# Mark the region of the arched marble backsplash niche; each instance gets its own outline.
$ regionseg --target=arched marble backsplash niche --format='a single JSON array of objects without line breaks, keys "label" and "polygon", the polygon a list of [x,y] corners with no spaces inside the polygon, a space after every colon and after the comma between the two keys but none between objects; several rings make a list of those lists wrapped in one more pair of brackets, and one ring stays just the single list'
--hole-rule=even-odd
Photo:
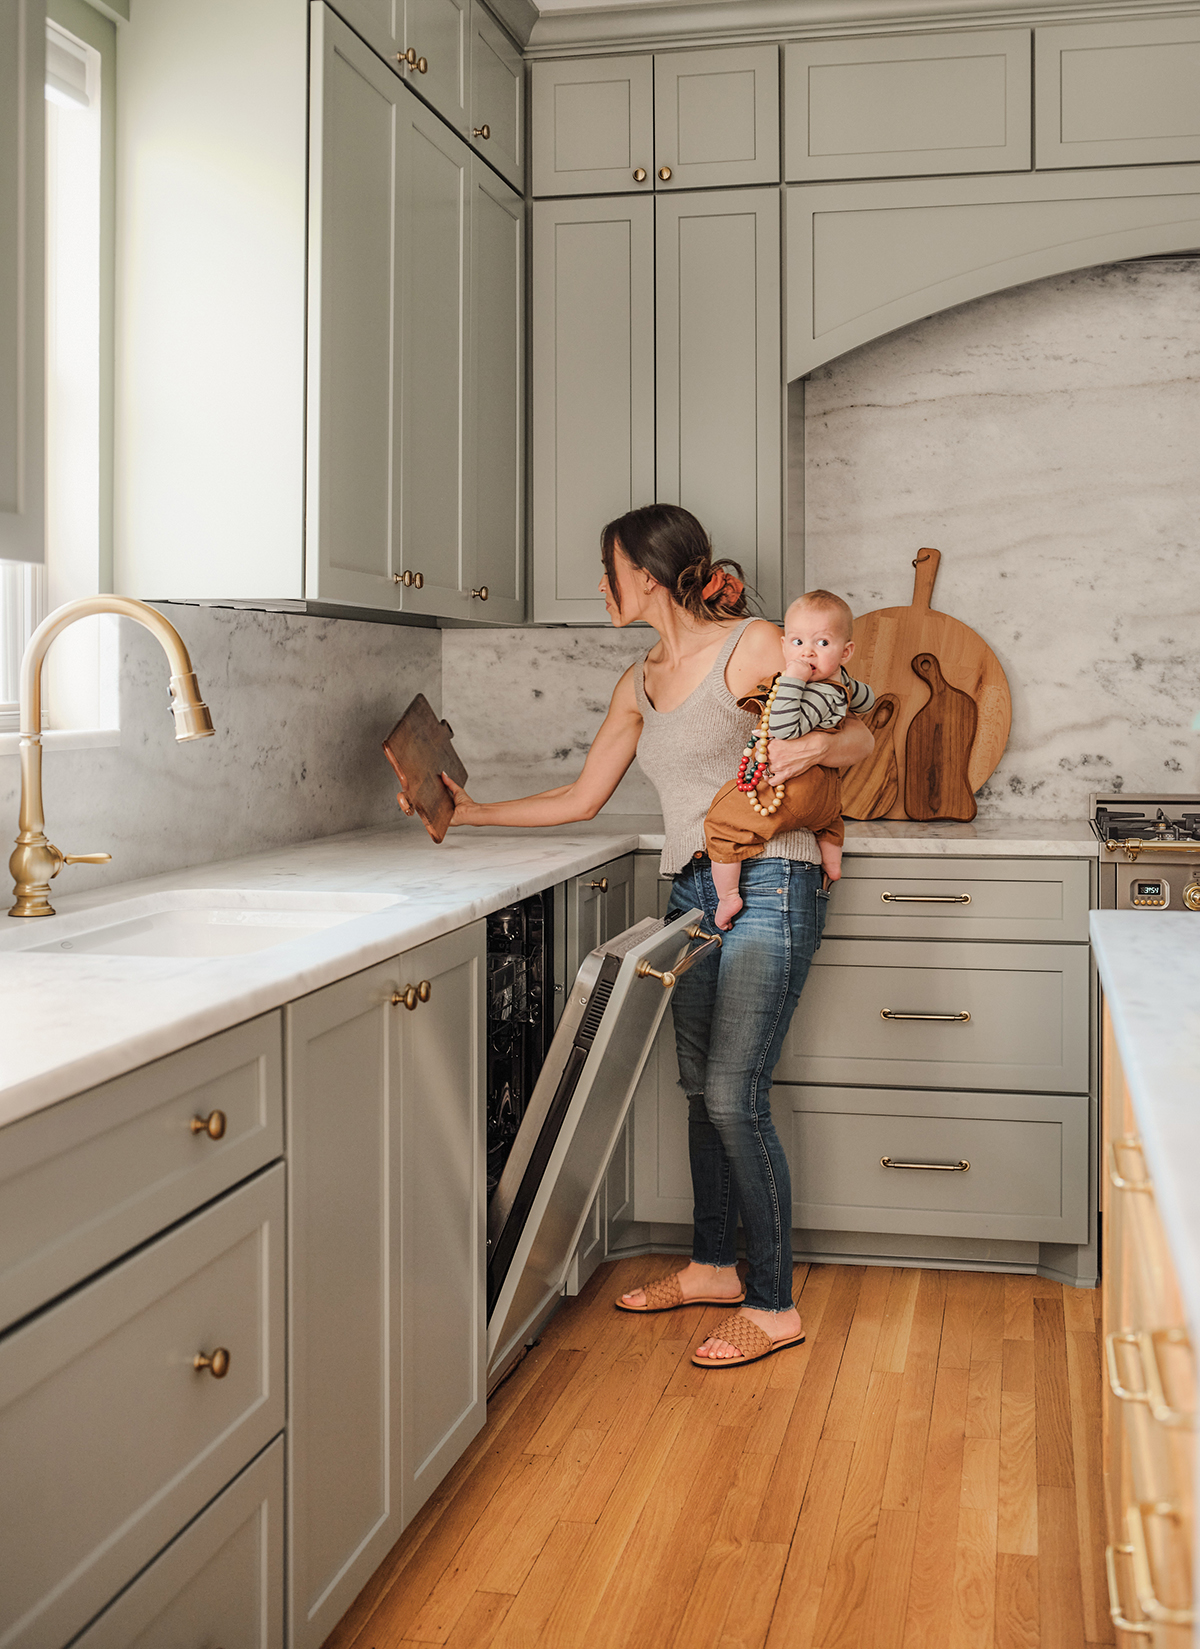
[{"label": "arched marble backsplash niche", "polygon": [[815,370],[804,386],[803,436],[792,418],[790,466],[803,471],[803,571],[794,545],[789,583],[836,588],[860,611],[910,600],[914,549],[931,543],[944,553],[934,603],[977,629],[998,653],[1013,689],[1014,719],[1008,750],[979,803],[992,816],[1080,817],[1091,789],[1200,791],[1200,737],[1189,728],[1200,695],[1200,257],[1111,264],[1047,278],[958,305],[864,345]]}]

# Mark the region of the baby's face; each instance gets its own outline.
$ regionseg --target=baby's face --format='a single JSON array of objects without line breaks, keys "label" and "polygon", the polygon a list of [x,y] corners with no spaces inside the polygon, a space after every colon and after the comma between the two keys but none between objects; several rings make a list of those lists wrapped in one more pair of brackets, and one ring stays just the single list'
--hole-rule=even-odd
[{"label": "baby's face", "polygon": [[854,651],[854,644],[843,632],[841,617],[835,612],[798,602],[790,608],[785,616],[782,649],[785,670],[804,679],[830,682],[838,678],[842,666],[848,662]]}]

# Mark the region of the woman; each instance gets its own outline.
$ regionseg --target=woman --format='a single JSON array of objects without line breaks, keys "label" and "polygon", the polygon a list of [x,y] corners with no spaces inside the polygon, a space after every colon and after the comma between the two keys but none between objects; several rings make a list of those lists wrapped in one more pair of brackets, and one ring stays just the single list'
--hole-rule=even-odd
[{"label": "woman", "polygon": [[[742,866],[743,907],[719,949],[680,978],[672,1000],[681,1081],[689,1104],[689,1150],[695,1202],[693,1258],[676,1276],[622,1296],[621,1309],[652,1312],[701,1301],[735,1308],[692,1356],[699,1366],[724,1367],[755,1360],[804,1339],[792,1298],[790,1175],[768,1106],[771,1077],[823,924],[825,902],[816,839],[804,829],[776,837],[763,856]],[[748,615],[741,581],[712,560],[710,541],[694,515],[674,505],[652,505],[624,515],[603,530],[601,590],[610,620],[619,628],[641,620],[658,632],[658,644],[623,674],[577,780],[526,799],[480,804],[447,779],[456,803],[453,825],[556,826],[595,817],[637,755],[660,795],[666,835],[661,871],[675,876],[670,910],[702,909],[710,932],[717,901],[701,821],[716,791],[735,771],[754,718],[735,703],[780,668],[780,630]],[[840,730],[769,745],[772,778],[789,779],[817,764],[844,768],[870,754],[872,739],[860,722],[849,716]],[[745,1231],[748,1266],[744,1295],[736,1267],[738,1212]]]}]

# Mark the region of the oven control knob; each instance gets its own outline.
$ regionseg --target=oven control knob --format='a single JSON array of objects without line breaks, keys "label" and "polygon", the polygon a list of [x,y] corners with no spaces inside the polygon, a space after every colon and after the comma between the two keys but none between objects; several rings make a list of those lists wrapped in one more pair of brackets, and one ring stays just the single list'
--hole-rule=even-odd
[{"label": "oven control knob", "polygon": [[1188,909],[1200,911],[1200,881],[1193,881],[1184,888],[1182,896],[1184,904]]}]

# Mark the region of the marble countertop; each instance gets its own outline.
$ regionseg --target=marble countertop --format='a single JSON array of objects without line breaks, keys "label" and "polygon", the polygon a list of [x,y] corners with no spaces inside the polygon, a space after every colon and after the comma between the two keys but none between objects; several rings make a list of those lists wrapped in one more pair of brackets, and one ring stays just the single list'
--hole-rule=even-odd
[{"label": "marble countertop", "polygon": [[[483,830],[458,832],[438,846],[412,821],[322,839],[77,895],[55,888],[56,917],[37,923],[36,943],[47,943],[89,914],[130,898],[190,890],[252,892],[314,897],[328,905],[342,894],[362,912],[322,931],[251,953],[224,957],[160,957],[31,951],[25,923],[0,928],[0,1126],[398,954],[624,852],[662,848],[660,818],[603,814],[593,821],[549,831]],[[849,824],[847,851],[937,855],[1077,856],[1095,853],[1095,844],[1085,826],[1034,821],[978,821],[969,825],[890,823]],[[362,909],[372,896],[387,900],[383,909]]]},{"label": "marble countertop", "polygon": [[1091,916],[1092,943],[1121,1059],[1136,1110],[1145,1158],[1180,1280],[1192,1337],[1200,1333],[1200,1200],[1196,1193],[1196,1164],[1200,1157],[1200,917],[1186,912],[1094,911]]}]

